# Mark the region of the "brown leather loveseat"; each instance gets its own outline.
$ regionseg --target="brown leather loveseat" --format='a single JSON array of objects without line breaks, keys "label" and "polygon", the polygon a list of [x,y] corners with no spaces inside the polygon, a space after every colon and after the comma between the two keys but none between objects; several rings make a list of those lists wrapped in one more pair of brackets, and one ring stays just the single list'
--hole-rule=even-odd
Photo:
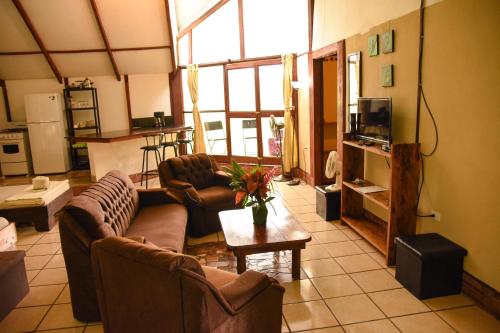
[{"label": "brown leather loveseat", "polygon": [[187,210],[175,197],[164,189],[136,190],[129,177],[118,171],[111,171],[89,188],[71,200],[64,208],[60,220],[60,231],[61,243],[68,277],[74,317],[81,321],[100,321],[100,316],[91,264],[91,246],[94,241],[112,236],[119,236],[131,238],[143,242],[150,242],[161,248],[167,249],[181,253],[184,247],[187,218]]},{"label": "brown leather loveseat", "polygon": [[197,260],[192,257],[168,251],[146,244],[141,244],[125,238],[110,237],[93,243],[92,249],[92,263],[95,274],[98,298],[102,311],[105,332],[114,333],[152,333],[165,332],[180,333],[237,332],[246,333],[263,332],[276,333],[281,332],[283,288],[274,280],[261,273],[249,271],[239,275],[214,268],[201,266]]},{"label": "brown leather loveseat", "polygon": [[224,172],[219,169],[214,158],[204,153],[190,155],[185,155],[178,157],[171,158],[160,163],[159,168],[160,179],[162,187],[167,188],[182,197],[189,211],[188,232],[190,236],[199,237],[222,230],[221,229],[218,213],[223,210],[228,210],[238,208],[235,204],[235,193],[230,187],[230,177]]}]

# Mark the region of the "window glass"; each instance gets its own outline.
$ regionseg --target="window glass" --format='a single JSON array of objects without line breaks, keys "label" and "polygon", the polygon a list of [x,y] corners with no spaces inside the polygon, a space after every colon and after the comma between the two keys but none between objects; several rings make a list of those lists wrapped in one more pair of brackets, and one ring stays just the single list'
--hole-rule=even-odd
[{"label": "window glass", "polygon": [[257,144],[257,136],[256,119],[246,118],[230,118],[231,130],[231,136],[232,154],[238,156],[251,156],[255,157],[258,155]]},{"label": "window glass", "polygon": [[206,110],[225,110],[224,99],[224,74],[222,65],[215,67],[207,67],[199,68],[198,85],[199,109],[203,111]]},{"label": "window glass", "polygon": [[184,65],[189,64],[189,38],[187,34],[178,40],[178,47],[179,59],[180,65]]},{"label": "window glass", "polygon": [[274,55],[278,55],[291,52],[301,53],[308,49],[308,15],[307,0],[243,0],[245,43],[245,53],[246,57],[256,57]]},{"label": "window glass", "polygon": [[240,59],[239,38],[239,28],[237,0],[231,0],[207,18],[192,30],[192,41],[193,63],[203,63],[212,62],[230,59]]},{"label": "window glass", "polygon": [[244,68],[242,69],[234,69],[228,71],[228,75],[229,105],[230,111],[256,111],[255,96],[255,83],[254,68]]},{"label": "window glass", "polygon": [[187,71],[186,69],[182,69],[182,87],[183,101],[183,105],[184,111],[192,111],[193,106],[191,100],[189,88],[188,83],[188,76]]},{"label": "window glass", "polygon": [[260,98],[261,110],[284,110],[283,99],[283,72],[282,65],[272,65],[268,66],[259,66]]},{"label": "window glass", "polygon": [[[270,117],[262,117],[261,120],[262,127],[263,153],[264,156],[279,157],[280,151],[280,143],[279,136],[284,134],[282,129],[280,133],[273,133],[270,126]],[[283,123],[284,119],[283,117],[275,117],[276,123]]]},{"label": "window glass", "polygon": [[201,119],[205,131],[206,149],[208,154],[221,155],[227,155],[227,134],[226,127],[225,112],[201,112]]}]

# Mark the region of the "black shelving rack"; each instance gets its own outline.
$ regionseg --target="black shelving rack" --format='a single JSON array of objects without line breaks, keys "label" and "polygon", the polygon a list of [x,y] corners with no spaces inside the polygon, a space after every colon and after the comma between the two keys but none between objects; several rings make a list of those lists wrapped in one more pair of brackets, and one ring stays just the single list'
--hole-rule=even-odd
[{"label": "black shelving rack", "polygon": [[[95,130],[95,134],[101,133],[100,124],[99,109],[97,92],[97,88],[89,88],[69,87],[64,89],[65,106],[68,126],[68,132],[69,136],[74,136],[83,130]],[[72,142],[71,147],[72,161],[73,169],[80,170],[89,168],[89,161],[86,143]],[[82,107],[72,105],[73,95],[76,92],[91,94],[91,105]],[[88,112],[89,116],[85,121],[92,121],[96,125],[79,127],[79,124],[75,124],[74,115],[75,112]]]}]

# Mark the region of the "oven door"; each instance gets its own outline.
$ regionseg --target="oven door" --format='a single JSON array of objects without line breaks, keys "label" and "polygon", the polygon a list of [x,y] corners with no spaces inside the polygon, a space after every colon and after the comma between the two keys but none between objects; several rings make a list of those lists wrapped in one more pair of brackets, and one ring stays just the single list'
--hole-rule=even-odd
[{"label": "oven door", "polygon": [[24,148],[23,140],[10,140],[2,139],[0,142],[0,163],[18,162],[22,162],[26,161],[26,156]]}]

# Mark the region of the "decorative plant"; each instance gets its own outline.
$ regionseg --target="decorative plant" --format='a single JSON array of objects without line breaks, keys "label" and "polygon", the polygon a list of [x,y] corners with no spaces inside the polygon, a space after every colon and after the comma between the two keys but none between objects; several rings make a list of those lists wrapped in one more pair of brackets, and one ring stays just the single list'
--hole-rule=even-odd
[{"label": "decorative plant", "polygon": [[234,159],[231,163],[232,168],[225,168],[225,170],[231,177],[230,187],[236,192],[235,202],[245,207],[252,207],[254,216],[254,223],[259,224],[265,224],[267,213],[266,203],[270,202],[274,197],[269,194],[273,192],[272,180],[274,173],[274,168],[266,172],[260,164],[248,170],[244,170]]}]

